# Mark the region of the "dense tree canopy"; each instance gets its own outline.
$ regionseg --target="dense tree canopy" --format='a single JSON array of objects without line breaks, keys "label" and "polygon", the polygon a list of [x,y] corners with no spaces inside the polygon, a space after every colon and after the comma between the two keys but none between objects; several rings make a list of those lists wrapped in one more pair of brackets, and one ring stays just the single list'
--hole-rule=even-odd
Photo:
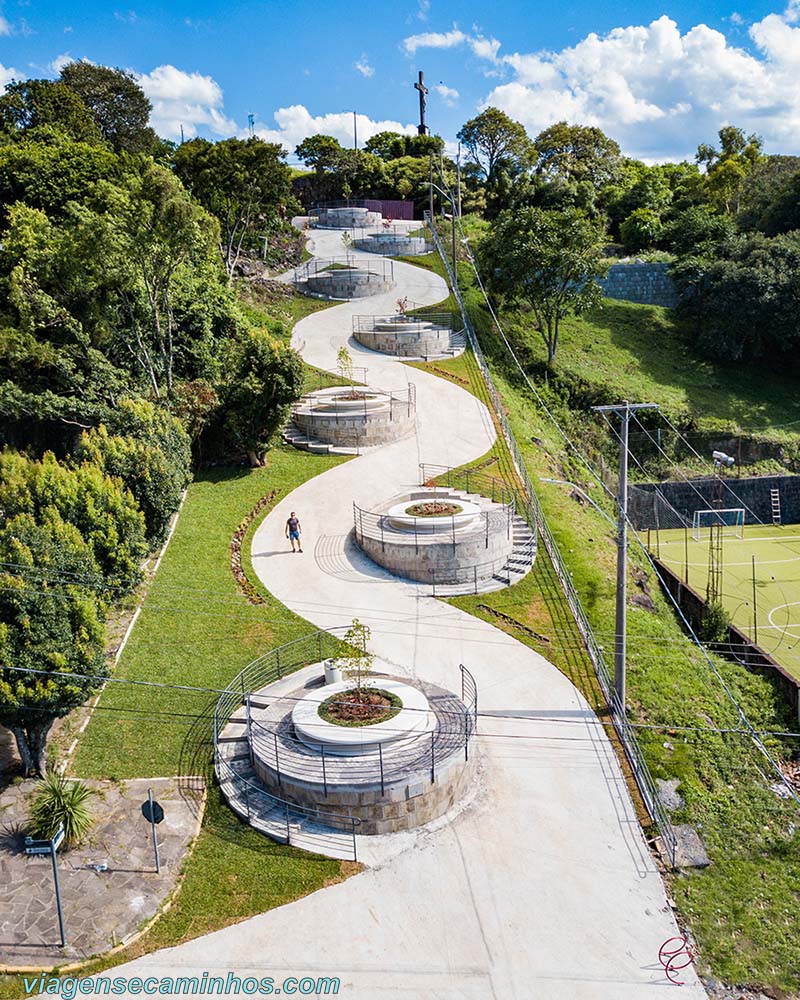
[{"label": "dense tree canopy", "polygon": [[552,364],[557,352],[561,320],[568,314],[578,314],[596,304],[600,298],[600,288],[595,279],[603,273],[602,257],[603,229],[577,210],[553,211],[530,208],[517,212],[504,211],[497,217],[479,248],[479,261],[492,293],[514,307],[529,309],[533,315],[535,328],[546,346],[548,364]]},{"label": "dense tree canopy", "polygon": [[89,111],[102,137],[118,152],[151,153],[155,154],[161,144],[157,136],[148,123],[152,105],[131,73],[82,60],[67,64],[61,70],[60,81],[76,94]]},{"label": "dense tree canopy", "polygon": [[102,144],[102,135],[90,111],[78,95],[60,81],[38,80],[15,81],[8,85],[0,99],[0,129],[9,139],[29,138],[50,141],[60,136],[92,145]]},{"label": "dense tree canopy", "polygon": [[280,221],[291,199],[291,173],[283,158],[283,151],[279,145],[264,142],[256,137],[246,141],[231,139],[215,143],[196,139],[178,146],[174,158],[176,172],[188,190],[220,222],[220,249],[229,280],[233,275],[243,251],[257,248],[260,242]]}]

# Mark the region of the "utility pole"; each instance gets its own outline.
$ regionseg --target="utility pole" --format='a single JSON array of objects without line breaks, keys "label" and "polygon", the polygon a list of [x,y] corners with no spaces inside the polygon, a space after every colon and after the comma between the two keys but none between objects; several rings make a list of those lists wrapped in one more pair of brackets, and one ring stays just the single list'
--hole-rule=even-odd
[{"label": "utility pole", "polygon": [[457,193],[458,215],[460,221],[462,212],[461,183],[461,170],[460,166],[461,150],[461,142],[459,142],[456,162],[457,168]]},{"label": "utility pole", "polygon": [[624,716],[626,712],[626,622],[627,600],[627,530],[628,488],[629,423],[631,413],[644,409],[658,409],[658,404],[632,404],[626,401],[620,404],[591,407],[594,411],[602,413],[612,413],[619,416],[621,420],[618,504],[619,509],[617,541],[616,595],[615,647],[614,666],[614,690],[619,709]]}]

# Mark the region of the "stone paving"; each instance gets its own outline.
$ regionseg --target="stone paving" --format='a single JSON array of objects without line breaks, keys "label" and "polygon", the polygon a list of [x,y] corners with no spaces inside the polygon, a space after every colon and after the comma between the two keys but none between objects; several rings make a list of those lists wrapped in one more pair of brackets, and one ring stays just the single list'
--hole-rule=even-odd
[{"label": "stone paving", "polygon": [[[33,780],[7,787],[0,796],[0,968],[45,968],[104,952],[135,934],[155,913],[175,886],[188,846],[197,831],[202,811],[202,792],[177,779],[139,779],[119,783],[88,781],[99,793],[90,803],[96,820],[86,845],[67,851],[61,849],[58,856],[67,946],[60,948],[50,856],[28,856],[23,852],[28,797],[34,786]],[[166,817],[157,827],[162,874],[155,874],[151,827],[140,812],[150,786]],[[101,872],[90,866],[106,864],[108,869]]]}]

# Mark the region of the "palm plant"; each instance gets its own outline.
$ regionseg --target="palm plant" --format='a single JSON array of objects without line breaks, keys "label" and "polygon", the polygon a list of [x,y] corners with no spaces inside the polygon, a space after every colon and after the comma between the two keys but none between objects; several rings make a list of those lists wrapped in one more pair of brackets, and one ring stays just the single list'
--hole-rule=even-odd
[{"label": "palm plant", "polygon": [[83,840],[91,827],[93,821],[88,804],[90,797],[94,794],[93,790],[82,782],[68,779],[51,768],[39,782],[31,800],[30,813],[33,836],[42,839],[51,839],[63,823],[65,835],[65,841],[68,846],[74,846]]}]

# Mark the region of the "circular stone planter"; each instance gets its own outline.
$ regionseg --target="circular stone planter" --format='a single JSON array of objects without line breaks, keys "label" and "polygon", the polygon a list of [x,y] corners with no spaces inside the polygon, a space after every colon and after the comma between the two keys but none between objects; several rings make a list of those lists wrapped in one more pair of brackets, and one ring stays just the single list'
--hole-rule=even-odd
[{"label": "circular stone planter", "polygon": [[309,276],[304,282],[308,293],[328,298],[346,300],[370,296],[390,290],[393,286],[393,281],[381,274],[360,268],[338,268],[331,270],[323,270]]},{"label": "circular stone planter", "polygon": [[367,387],[363,390],[368,398],[359,400],[346,399],[347,390],[339,387],[314,391],[304,396],[293,411],[292,422],[302,433],[310,438],[340,447],[368,447],[385,444],[404,438],[414,432],[416,416],[413,392],[411,388],[404,394],[392,394],[383,390]]},{"label": "circular stone planter", "polygon": [[[335,685],[319,685],[324,663],[316,663],[297,671],[295,688],[287,686],[285,678],[250,694],[251,722],[249,734],[252,765],[260,785],[281,799],[325,814],[359,819],[358,834],[381,834],[418,827],[446,813],[468,789],[475,775],[477,748],[473,740],[475,720],[472,712],[455,693],[429,683],[378,673],[369,678],[373,687],[399,693],[404,709],[388,722],[362,727],[324,726],[317,709],[338,688],[351,689],[352,682]],[[376,666],[387,668],[389,664],[376,659]]]},{"label": "circular stone planter", "polygon": [[[354,538],[356,543],[374,562],[400,576],[411,580],[445,586],[474,585],[476,590],[506,565],[514,550],[516,525],[513,512],[509,507],[486,500],[479,504],[440,487],[427,490],[422,489],[393,498],[381,507],[370,511],[354,510]],[[462,508],[460,513],[448,516],[416,517],[407,513],[410,506],[431,501],[456,504]]]},{"label": "circular stone planter", "polygon": [[413,237],[401,234],[391,234],[377,233],[363,238],[359,238],[354,241],[355,248],[363,251],[390,256],[400,255],[407,256],[413,256],[422,255],[429,252],[431,248],[423,237]]},{"label": "circular stone planter", "polygon": [[342,726],[326,720],[319,715],[319,707],[332,696],[352,689],[353,681],[345,681],[310,692],[297,703],[292,712],[292,720],[297,738],[314,750],[324,746],[326,753],[347,756],[362,754],[377,750],[379,744],[384,747],[410,736],[430,731],[433,725],[427,698],[421,691],[400,681],[383,679],[365,685],[388,691],[401,700],[402,707],[399,713],[383,722],[362,726]]},{"label": "circular stone planter", "polygon": [[462,352],[464,348],[463,337],[457,335],[448,327],[421,319],[413,318],[406,319],[399,317],[377,317],[374,322],[371,329],[355,329],[353,335],[358,342],[369,349],[395,356],[421,358],[453,356]]},{"label": "circular stone planter", "polygon": [[344,207],[321,209],[319,211],[317,225],[322,228],[344,228],[367,227],[382,224],[382,215],[378,212],[371,211],[364,207],[344,206]]},{"label": "circular stone planter", "polygon": [[[450,532],[453,528],[457,531],[472,527],[482,512],[479,506],[461,499],[451,500],[438,495],[427,500],[417,500],[410,504],[406,502],[394,505],[387,512],[386,519],[391,526],[403,531],[422,533]],[[450,503],[459,508],[458,512],[450,515],[415,516],[408,511],[416,505],[432,501]]]}]

